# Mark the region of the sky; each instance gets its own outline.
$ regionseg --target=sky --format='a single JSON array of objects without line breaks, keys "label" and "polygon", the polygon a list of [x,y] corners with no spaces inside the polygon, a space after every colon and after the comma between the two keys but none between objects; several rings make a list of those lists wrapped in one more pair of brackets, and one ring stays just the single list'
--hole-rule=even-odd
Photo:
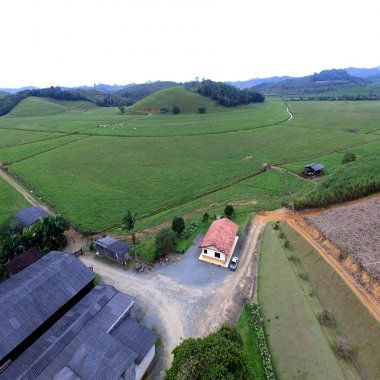
[{"label": "sky", "polygon": [[352,2],[344,0],[176,0],[1,0],[0,5],[0,88],[34,85],[38,87],[91,85],[100,83],[113,84],[141,83],[158,80],[188,81],[197,77],[221,81],[232,81],[283,75],[303,76],[326,69],[351,67],[374,67],[380,65],[378,14],[378,0],[364,0]]}]

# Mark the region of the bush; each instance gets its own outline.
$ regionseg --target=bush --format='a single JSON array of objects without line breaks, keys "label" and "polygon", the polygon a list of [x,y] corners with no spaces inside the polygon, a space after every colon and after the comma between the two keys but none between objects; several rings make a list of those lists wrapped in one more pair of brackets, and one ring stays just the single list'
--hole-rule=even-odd
[{"label": "bush", "polygon": [[169,109],[166,107],[161,107],[160,109],[160,113],[164,114],[169,112]]},{"label": "bush", "polygon": [[202,222],[208,222],[208,221],[210,217],[208,213],[207,212],[203,214],[203,217]]},{"label": "bush", "polygon": [[335,351],[337,354],[339,356],[345,359],[349,359],[350,358],[352,354],[352,350],[348,342],[345,338],[341,337],[338,337],[335,347]]},{"label": "bush", "polygon": [[335,321],[332,315],[328,310],[324,309],[323,311],[318,314],[318,320],[320,323],[320,324],[328,326],[333,326],[335,325]]},{"label": "bush", "polygon": [[307,281],[309,279],[309,275],[305,272],[301,272],[300,274],[299,272],[299,277],[304,280]]},{"label": "bush", "polygon": [[184,217],[175,217],[172,221],[172,230],[177,233],[178,237],[184,231],[185,227],[185,222],[183,218]]},{"label": "bush", "polygon": [[351,162],[356,160],[356,156],[355,154],[351,152],[347,152],[344,156],[341,163],[344,164]]},{"label": "bush", "polygon": [[165,228],[163,229],[162,229],[156,234],[155,241],[157,257],[158,257],[162,256],[171,251],[174,251],[177,237],[174,231],[170,229],[166,228]]},{"label": "bush", "polygon": [[206,112],[206,107],[199,107],[198,109],[198,113],[201,114],[207,113]]},{"label": "bush", "polygon": [[295,263],[299,262],[299,258],[293,254],[291,254],[291,256],[290,254],[288,258],[291,262]]},{"label": "bush", "polygon": [[276,223],[272,225],[274,230],[279,230],[279,225],[280,224]]},{"label": "bush", "polygon": [[285,239],[286,236],[285,235],[283,232],[280,232],[279,236],[281,239]]},{"label": "bush", "polygon": [[154,262],[157,258],[158,257],[156,247],[155,239],[152,237],[146,237],[139,241],[138,245],[136,247],[132,248],[133,252],[131,253],[137,253],[140,258],[145,261],[152,262]]},{"label": "bush", "polygon": [[286,239],[284,242],[284,246],[285,248],[289,248],[290,244],[289,240]]},{"label": "bush", "polygon": [[234,209],[232,205],[229,204],[225,206],[224,213],[227,218],[231,218],[234,214]]},{"label": "bush", "polygon": [[178,105],[174,105],[172,109],[172,114],[179,114],[180,112],[180,107]]}]

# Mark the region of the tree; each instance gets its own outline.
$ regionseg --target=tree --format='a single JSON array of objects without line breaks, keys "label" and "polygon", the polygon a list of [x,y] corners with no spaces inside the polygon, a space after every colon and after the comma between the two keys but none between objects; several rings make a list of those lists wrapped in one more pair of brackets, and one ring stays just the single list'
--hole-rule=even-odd
[{"label": "tree", "polygon": [[234,209],[232,205],[228,204],[228,206],[227,204],[224,210],[224,213],[227,218],[231,218],[234,214]]},{"label": "tree", "polygon": [[207,113],[206,112],[206,107],[199,107],[198,109],[198,113],[201,114]]},{"label": "tree", "polygon": [[159,256],[161,256],[169,252],[174,250],[177,237],[174,231],[170,229],[166,228],[164,228],[159,231],[156,235],[155,240],[156,249],[158,257]]},{"label": "tree", "polygon": [[172,112],[174,114],[179,114],[180,112],[180,107],[177,105],[173,105]]},{"label": "tree", "polygon": [[177,233],[177,234],[179,237],[184,230],[185,228],[185,222],[183,218],[184,217],[175,217],[172,221],[172,230]]},{"label": "tree", "polygon": [[121,114],[124,114],[126,109],[126,107],[122,105],[119,105],[118,107]]},{"label": "tree", "polygon": [[136,246],[136,239],[135,235],[134,230],[135,223],[137,219],[137,213],[131,213],[130,210],[127,210],[127,214],[123,217],[122,222],[122,229],[124,229],[130,232],[132,232],[132,241],[134,246]]},{"label": "tree", "polygon": [[207,212],[203,214],[203,219],[202,220],[203,222],[207,222],[208,221],[210,216],[209,215]]},{"label": "tree", "polygon": [[191,338],[182,341],[180,345],[175,348],[173,352],[174,356],[171,368],[166,371],[166,380],[183,379],[191,380],[236,379],[246,380],[250,379],[250,375],[247,363],[247,357],[243,350],[243,345],[242,340],[238,332],[233,328],[229,326],[223,326],[220,330],[204,338]]}]

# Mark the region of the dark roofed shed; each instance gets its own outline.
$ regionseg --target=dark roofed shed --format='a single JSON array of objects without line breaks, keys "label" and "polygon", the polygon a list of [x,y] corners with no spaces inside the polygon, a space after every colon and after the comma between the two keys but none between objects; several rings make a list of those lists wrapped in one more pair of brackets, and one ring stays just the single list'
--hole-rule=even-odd
[{"label": "dark roofed shed", "polygon": [[124,263],[130,258],[130,251],[131,245],[125,242],[121,241],[109,236],[94,241],[96,248],[97,252],[102,255],[110,258],[114,260],[119,262]]},{"label": "dark roofed shed", "polygon": [[16,213],[15,216],[20,227],[23,228],[28,227],[32,225],[38,221],[41,220],[49,215],[48,212],[41,207],[39,206],[34,206],[26,208],[25,208]]},{"label": "dark roofed shed", "polygon": [[14,275],[20,272],[41,258],[41,254],[39,249],[36,247],[32,247],[12,260],[4,264],[4,265],[11,275]]},{"label": "dark roofed shed", "polygon": [[322,173],[324,169],[324,165],[323,165],[320,163],[312,163],[305,166],[304,166],[306,174],[318,174]]}]

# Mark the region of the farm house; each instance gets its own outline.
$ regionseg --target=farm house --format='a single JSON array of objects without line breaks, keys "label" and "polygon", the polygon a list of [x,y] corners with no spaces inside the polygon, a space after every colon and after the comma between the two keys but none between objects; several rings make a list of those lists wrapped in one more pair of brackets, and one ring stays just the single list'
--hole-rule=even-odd
[{"label": "farm house", "polygon": [[22,228],[28,227],[41,220],[48,216],[48,213],[42,207],[38,206],[33,206],[31,207],[25,208],[21,210],[17,213],[15,215],[18,225]]},{"label": "farm house", "polygon": [[305,171],[304,172],[305,174],[310,176],[322,174],[325,166],[320,163],[312,163],[310,164],[309,164],[304,167]]},{"label": "farm house", "polygon": [[96,248],[97,253],[101,255],[109,258],[122,264],[125,264],[130,257],[130,251],[131,245],[125,242],[121,241],[109,236],[106,236],[102,238],[94,241]]},{"label": "farm house", "polygon": [[199,259],[210,263],[222,266],[227,267],[233,253],[238,240],[237,233],[239,226],[235,223],[226,218],[225,218],[214,221],[211,225],[200,245],[201,253]]}]

